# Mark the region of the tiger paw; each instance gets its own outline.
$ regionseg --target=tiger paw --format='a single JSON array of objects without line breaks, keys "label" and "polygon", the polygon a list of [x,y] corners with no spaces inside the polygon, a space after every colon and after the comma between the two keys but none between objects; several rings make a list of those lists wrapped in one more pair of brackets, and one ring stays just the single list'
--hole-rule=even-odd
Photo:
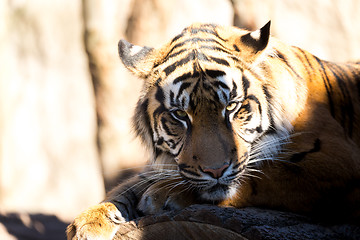
[{"label": "tiger paw", "polygon": [[93,239],[99,239],[103,240],[108,239],[112,239],[116,233],[121,223],[126,221],[114,204],[108,202],[106,203],[102,203],[90,208],[82,213],[77,217],[75,219],[72,224],[69,225],[67,229],[67,240]]},{"label": "tiger paw", "polygon": [[[171,184],[167,181],[166,181],[156,183],[148,188],[144,193],[141,198],[137,207],[137,209],[145,215],[156,214],[164,211],[179,210],[196,203],[194,195],[190,193],[186,187],[181,185]],[[177,187],[172,187],[175,185]]]}]

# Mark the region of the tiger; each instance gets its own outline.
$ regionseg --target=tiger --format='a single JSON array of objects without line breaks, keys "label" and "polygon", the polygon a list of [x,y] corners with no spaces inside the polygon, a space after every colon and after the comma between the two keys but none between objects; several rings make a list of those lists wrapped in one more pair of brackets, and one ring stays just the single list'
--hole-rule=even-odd
[{"label": "tiger", "polygon": [[323,60],[298,47],[288,45],[270,35],[270,21],[258,30],[250,31],[237,27],[198,23],[192,24],[164,45],[158,48],[137,46],[125,40],[119,40],[118,52],[124,66],[137,77],[143,80],[143,86],[133,119],[135,131],[149,151],[149,166],[141,173],[120,184],[111,191],[103,202],[90,208],[79,215],[67,229],[68,239],[111,239],[123,222],[143,216],[170,210],[180,210],[193,204],[213,204],[223,207],[256,207],[293,212],[320,219],[353,220],[360,218],[360,63],[336,63]]}]

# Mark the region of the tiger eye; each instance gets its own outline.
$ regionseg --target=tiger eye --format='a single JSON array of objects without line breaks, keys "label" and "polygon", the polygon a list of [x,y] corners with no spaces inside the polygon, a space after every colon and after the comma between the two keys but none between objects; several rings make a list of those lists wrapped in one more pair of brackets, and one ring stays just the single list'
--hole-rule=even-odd
[{"label": "tiger eye", "polygon": [[185,111],[181,110],[176,110],[175,112],[174,110],[174,115],[177,117],[182,119],[183,118],[187,117],[187,113]]},{"label": "tiger eye", "polygon": [[226,106],[226,110],[228,111],[232,111],[236,108],[238,103],[237,102],[234,102],[230,103],[230,104]]}]

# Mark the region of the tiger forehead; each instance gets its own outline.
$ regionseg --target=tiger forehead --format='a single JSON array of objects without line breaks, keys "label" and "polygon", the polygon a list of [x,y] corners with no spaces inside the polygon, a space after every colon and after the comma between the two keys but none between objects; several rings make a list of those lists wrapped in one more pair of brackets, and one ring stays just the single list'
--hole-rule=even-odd
[{"label": "tiger forehead", "polygon": [[208,109],[217,110],[222,109],[234,99],[238,98],[242,93],[233,79],[234,75],[227,76],[224,71],[206,70],[205,73],[197,73],[195,78],[194,76],[181,80],[183,81],[170,82],[161,87],[166,94],[167,98],[166,104],[169,109],[179,108],[183,110],[197,112],[197,109]]},{"label": "tiger forehead", "polygon": [[162,49],[167,53],[162,61],[156,67],[157,76],[155,82],[155,86],[163,88],[169,97],[169,107],[178,107],[184,109],[193,109],[201,103],[208,102],[216,103],[215,105],[220,106],[227,105],[229,102],[237,93],[233,91],[234,87],[234,79],[241,79],[241,67],[236,64],[238,59],[234,54],[234,49],[230,49],[226,39],[222,37],[224,34],[218,32],[220,26],[209,24],[195,24],[183,30],[179,35],[178,35],[166,46],[167,50]]},{"label": "tiger forehead", "polygon": [[[157,74],[157,79],[154,80],[155,85],[162,85],[166,82],[172,81],[176,82],[196,75],[207,70],[215,71],[220,70],[226,73],[226,68],[232,68],[239,60],[235,54],[234,56],[234,49],[230,49],[227,45],[227,40],[221,37],[221,34],[218,34],[218,26],[209,24],[204,24],[200,25],[192,25],[191,27],[184,29],[182,33],[178,35],[162,50],[166,55],[154,66],[154,70]],[[173,75],[172,78],[168,76]]]},{"label": "tiger forehead", "polygon": [[[169,57],[172,57],[186,51],[190,52],[196,50],[200,53],[207,50],[220,50],[232,54],[229,50],[226,45],[227,40],[220,36],[217,31],[217,27],[214,25],[202,25],[198,26],[193,24],[192,26],[183,30],[180,34],[173,38],[168,46],[168,54],[165,58],[167,61]],[[200,59],[201,60],[200,54],[198,54]]]},{"label": "tiger forehead", "polygon": [[181,38],[186,37],[188,37],[189,41],[193,43],[197,41],[196,37],[215,37],[225,41],[219,34],[217,30],[218,30],[219,26],[212,24],[194,24],[186,28],[179,34],[171,40],[171,44],[175,42]]}]

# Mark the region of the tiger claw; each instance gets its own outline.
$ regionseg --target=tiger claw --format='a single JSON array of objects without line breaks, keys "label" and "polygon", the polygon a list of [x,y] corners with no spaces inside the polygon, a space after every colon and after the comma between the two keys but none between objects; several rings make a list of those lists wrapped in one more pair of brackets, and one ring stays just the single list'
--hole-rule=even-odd
[{"label": "tiger claw", "polygon": [[107,202],[95,206],[85,211],[75,218],[74,222],[67,227],[67,240],[98,239],[105,240],[109,239],[113,239],[121,223],[125,222],[125,220],[119,211],[114,204]]}]

